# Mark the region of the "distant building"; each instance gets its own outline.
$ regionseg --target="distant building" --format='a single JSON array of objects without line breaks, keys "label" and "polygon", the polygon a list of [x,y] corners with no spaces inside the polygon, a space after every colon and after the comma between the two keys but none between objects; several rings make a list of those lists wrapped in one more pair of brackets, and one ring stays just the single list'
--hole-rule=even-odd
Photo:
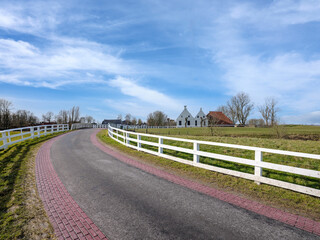
[{"label": "distant building", "polygon": [[177,123],[177,127],[194,127],[194,122],[195,120],[191,113],[187,110],[187,106],[184,106],[184,110],[182,112],[178,117],[176,121]]},{"label": "distant building", "polygon": [[115,125],[122,124],[122,121],[119,119],[106,119],[102,121],[102,124],[110,124]]},{"label": "distant building", "polygon": [[184,106],[184,109],[178,117],[176,121],[176,126],[179,127],[204,127],[208,126],[209,122],[208,120],[209,118],[213,118],[215,123],[215,125],[229,126],[233,126],[234,124],[226,115],[221,112],[213,111],[211,111],[207,114],[205,114],[201,108],[197,115],[194,118],[191,113],[188,111],[187,106]]},{"label": "distant building", "polygon": [[234,125],[234,123],[222,112],[215,111],[211,111],[207,114],[207,118],[213,118],[216,125]]}]

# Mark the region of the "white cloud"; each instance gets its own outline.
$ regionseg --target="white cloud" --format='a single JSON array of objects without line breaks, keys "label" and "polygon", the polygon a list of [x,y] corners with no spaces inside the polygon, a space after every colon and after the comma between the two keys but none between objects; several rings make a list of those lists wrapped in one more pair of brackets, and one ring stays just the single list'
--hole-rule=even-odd
[{"label": "white cloud", "polygon": [[282,120],[287,124],[293,123],[304,124],[309,124],[320,125],[320,111],[314,111],[312,112],[299,115],[295,115],[289,116],[287,115],[282,117]]},{"label": "white cloud", "polygon": [[134,64],[125,61],[118,57],[113,55],[109,50],[98,44],[79,41],[72,46],[63,44],[50,48],[41,50],[27,42],[23,41],[17,41],[10,39],[0,39],[0,69],[5,70],[6,74],[0,74],[0,81],[21,85],[41,86],[53,88],[67,84],[86,83],[106,83],[98,76],[102,74],[135,74]]},{"label": "white cloud", "polygon": [[[199,41],[199,46],[203,47],[211,51],[214,63],[220,67],[224,73],[222,80],[229,90],[227,94],[232,95],[240,91],[244,91],[250,94],[253,100],[257,105],[262,103],[266,97],[274,97],[278,99],[280,107],[284,112],[289,111],[311,111],[318,108],[318,104],[320,101],[320,95],[317,93],[320,88],[320,59],[317,55],[305,57],[299,50],[287,52],[274,50],[269,52],[260,41],[261,39],[246,35],[249,28],[250,34],[264,36],[268,36],[269,32],[264,28],[272,27],[274,30],[289,24],[304,23],[311,21],[320,21],[320,15],[314,12],[319,12],[320,6],[320,2],[308,1],[273,1],[270,6],[257,8],[252,4],[237,4],[232,7],[230,11],[225,11],[230,14],[223,13],[218,19],[214,19],[202,32],[202,36]],[[308,17],[302,19],[303,15]],[[292,20],[286,20],[287,17]]]},{"label": "white cloud", "polygon": [[156,90],[141,86],[134,82],[133,80],[119,76],[114,79],[109,81],[110,86],[119,88],[123,94],[136,98],[146,103],[153,104],[153,105],[165,107],[169,109],[180,109],[178,108],[182,106],[176,100]]},{"label": "white cloud", "polygon": [[278,0],[272,2],[269,6],[262,8],[257,8],[252,4],[246,3],[242,3],[235,6],[230,10],[230,17],[239,21],[245,21],[253,24],[259,27],[265,28],[270,27],[275,28],[285,26],[285,25],[302,24],[315,21],[320,21],[320,2],[317,0]]}]

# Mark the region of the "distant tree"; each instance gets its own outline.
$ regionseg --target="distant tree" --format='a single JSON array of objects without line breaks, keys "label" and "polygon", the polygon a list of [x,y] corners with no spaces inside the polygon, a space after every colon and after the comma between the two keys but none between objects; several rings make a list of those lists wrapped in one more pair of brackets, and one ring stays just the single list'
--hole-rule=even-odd
[{"label": "distant tree", "polygon": [[265,125],[265,121],[262,119],[250,119],[248,122],[249,125],[257,127],[261,127]]},{"label": "distant tree", "polygon": [[68,113],[69,113],[69,124],[70,124],[74,123],[79,122],[80,118],[80,110],[78,106],[73,106]]},{"label": "distant tree", "polygon": [[276,124],[277,114],[277,112],[280,110],[275,106],[277,105],[277,101],[273,98],[266,98],[264,104],[259,106],[258,108],[265,122],[266,126],[270,126],[269,125],[273,126]]},{"label": "distant tree", "polygon": [[43,122],[47,122],[50,123],[54,116],[54,113],[52,112],[47,112],[47,113],[42,115],[42,118]]},{"label": "distant tree", "polygon": [[138,121],[138,125],[141,126],[143,123],[141,119],[139,117]]},{"label": "distant tree", "polygon": [[137,125],[137,121],[136,117],[133,117],[131,122],[133,126],[134,125]]},{"label": "distant tree", "polygon": [[208,126],[210,130],[212,136],[217,135],[221,135],[221,129],[218,125],[219,121],[219,119],[211,115],[207,115],[208,117]]},{"label": "distant tree", "polygon": [[155,120],[153,114],[154,113],[149,113],[147,117],[147,122],[148,126],[155,126]]},{"label": "distant tree", "polygon": [[232,112],[233,115],[235,110],[236,114],[237,121],[242,125],[245,125],[246,122],[248,117],[252,111],[254,106],[251,102],[250,98],[248,94],[243,92],[241,92],[236,95],[237,96],[232,97],[228,103],[229,108]]},{"label": "distant tree", "polygon": [[2,129],[6,129],[10,128],[11,122],[11,110],[12,104],[11,102],[4,99],[0,99],[0,128]]},{"label": "distant tree", "polygon": [[125,116],[125,121],[128,126],[131,122],[131,119],[132,117],[130,113],[127,113]]},{"label": "distant tree", "polygon": [[122,114],[119,114],[117,117],[118,120],[122,121]]},{"label": "distant tree", "polygon": [[93,123],[93,117],[92,116],[88,116],[88,114],[85,118],[86,123]]},{"label": "distant tree", "polygon": [[149,114],[147,118],[147,122],[149,126],[164,126],[166,124],[167,116],[166,114],[161,111],[156,111],[154,112]]},{"label": "distant tree", "polygon": [[166,123],[167,115],[161,111],[156,111],[152,114],[154,115],[155,123],[156,126],[164,126]]}]

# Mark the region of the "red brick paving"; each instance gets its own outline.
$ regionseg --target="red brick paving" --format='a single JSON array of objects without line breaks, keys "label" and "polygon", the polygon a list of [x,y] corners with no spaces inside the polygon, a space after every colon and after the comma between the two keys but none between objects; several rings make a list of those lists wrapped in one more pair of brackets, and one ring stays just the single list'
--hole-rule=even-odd
[{"label": "red brick paving", "polygon": [[96,130],[95,132],[91,134],[91,140],[93,144],[106,153],[112,156],[121,161],[140,169],[144,171],[165,179],[171,182],[175,183],[193,190],[210,196],[259,214],[295,227],[312,233],[320,236],[320,222],[317,222],[311,219],[288,213],[278,209],[264,205],[263,204],[228,193],[182,178],[173,174],[168,173],[164,171],[129,158],[126,156],[118,152],[113,150],[102,143],[97,139],[96,135],[100,130]]},{"label": "red brick paving", "polygon": [[107,239],[103,233],[97,228],[91,220],[82,210],[69,194],[57,175],[50,160],[50,148],[55,141],[63,136],[59,136],[43,144],[38,153],[36,159],[36,178],[38,191],[50,220],[55,231],[56,237],[59,239],[87,239],[105,240]]}]

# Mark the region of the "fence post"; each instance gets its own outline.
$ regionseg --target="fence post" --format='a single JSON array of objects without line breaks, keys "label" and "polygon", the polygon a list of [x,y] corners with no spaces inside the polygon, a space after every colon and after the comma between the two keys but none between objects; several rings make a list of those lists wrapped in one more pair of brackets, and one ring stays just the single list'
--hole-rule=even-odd
[{"label": "fence post", "polygon": [[[8,140],[7,133],[7,132],[3,132],[2,135],[3,141],[4,149],[7,149],[9,144],[8,143],[7,138]],[[10,136],[10,133],[8,132],[8,136]],[[9,143],[10,141],[10,137],[9,138]]]},{"label": "fence post", "polygon": [[137,144],[138,150],[139,151],[141,147],[141,135],[137,135],[137,140],[138,140]]},{"label": "fence post", "polygon": [[30,131],[31,129],[31,136],[33,140],[34,138],[34,127],[31,127]]},{"label": "fence post", "polygon": [[129,145],[130,143],[129,138],[128,140],[129,136],[129,133],[124,132],[126,133],[125,134],[126,144]]},{"label": "fence post", "polygon": [[200,160],[199,154],[198,156],[197,151],[199,151],[199,143],[195,142],[193,144],[194,155],[193,153],[193,163],[199,163],[199,158]]},{"label": "fence post", "polygon": [[[262,162],[263,160],[263,155],[261,151],[259,150],[255,150],[255,163],[258,164]],[[262,175],[262,168],[258,166],[255,166],[254,171],[254,175],[258,177],[258,180]],[[257,181],[256,179],[255,183],[259,185],[260,185],[260,181]]]},{"label": "fence post", "polygon": [[158,153],[161,154],[163,153],[163,148],[161,146],[163,143],[163,138],[159,137],[159,142]]}]

